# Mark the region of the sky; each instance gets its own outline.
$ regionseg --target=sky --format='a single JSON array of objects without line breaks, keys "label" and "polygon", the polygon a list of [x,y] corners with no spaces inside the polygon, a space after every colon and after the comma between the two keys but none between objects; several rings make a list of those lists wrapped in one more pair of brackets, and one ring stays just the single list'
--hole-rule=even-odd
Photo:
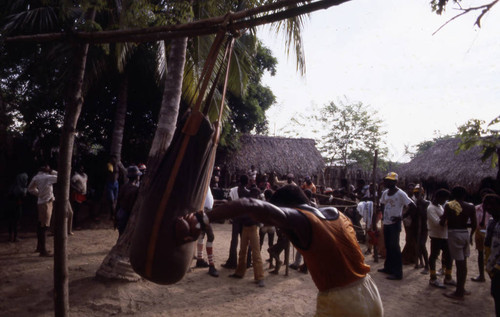
[{"label": "sky", "polygon": [[[264,75],[263,83],[271,88],[278,102],[266,112],[268,118],[271,135],[281,135],[284,128],[292,117],[298,117],[333,101],[361,102],[378,112],[378,117],[383,120],[383,129],[387,131],[386,142],[389,149],[389,159],[402,162],[410,160],[404,153],[405,146],[412,146],[440,135],[457,133],[457,127],[473,118],[490,121],[500,114],[500,3],[482,19],[482,27],[473,26],[478,13],[470,13],[451,22],[434,35],[437,29],[459,12],[450,7],[444,15],[440,16],[432,12],[428,0],[353,0],[341,5],[312,13],[302,31],[306,61],[306,74],[302,77],[296,69],[296,60],[294,55],[286,56],[284,39],[267,28],[259,29],[258,36],[266,47],[270,48],[278,60],[277,75]],[[305,128],[301,137],[311,137]]]}]

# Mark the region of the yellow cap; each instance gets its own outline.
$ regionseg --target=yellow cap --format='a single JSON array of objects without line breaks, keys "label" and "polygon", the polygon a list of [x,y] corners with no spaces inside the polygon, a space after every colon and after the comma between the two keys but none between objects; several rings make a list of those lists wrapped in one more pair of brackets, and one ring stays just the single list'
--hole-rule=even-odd
[{"label": "yellow cap", "polygon": [[398,179],[398,174],[394,172],[389,172],[385,177],[384,179],[392,180],[397,181]]}]

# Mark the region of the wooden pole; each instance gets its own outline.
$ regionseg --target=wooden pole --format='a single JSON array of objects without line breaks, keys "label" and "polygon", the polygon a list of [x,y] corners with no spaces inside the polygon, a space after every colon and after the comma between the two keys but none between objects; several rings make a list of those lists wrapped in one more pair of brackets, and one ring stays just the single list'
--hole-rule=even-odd
[{"label": "wooden pole", "polygon": [[374,211],[372,221],[372,226],[375,231],[376,221],[376,210],[378,203],[378,199],[377,182],[377,178],[376,176],[377,172],[378,150],[375,150],[374,155],[373,167],[372,174],[372,183],[374,187]]},{"label": "wooden pole", "polygon": [[[374,155],[373,167],[372,174],[372,182],[374,189],[373,214],[372,212],[372,231],[376,232],[377,228],[378,212],[378,198],[377,179],[377,175],[376,177],[377,172],[378,150],[375,150]],[[374,244],[374,261],[378,263],[378,246]]]}]

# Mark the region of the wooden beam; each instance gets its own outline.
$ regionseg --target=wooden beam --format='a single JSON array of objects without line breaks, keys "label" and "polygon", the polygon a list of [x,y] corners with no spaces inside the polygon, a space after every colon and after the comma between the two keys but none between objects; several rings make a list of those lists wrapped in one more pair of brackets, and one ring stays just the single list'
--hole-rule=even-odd
[{"label": "wooden beam", "polygon": [[[300,5],[301,0],[284,0],[275,3],[233,13],[229,13],[223,16],[216,17],[183,24],[135,29],[94,32],[58,33],[52,33],[6,37],[5,43],[28,42],[70,41],[95,44],[104,43],[129,42],[149,42],[169,39],[188,36],[193,37],[217,33],[220,28],[226,28],[230,31],[236,31],[274,22],[338,5],[351,0],[321,0]],[[274,12],[269,12],[276,10],[284,9],[282,11]],[[256,16],[263,13],[266,14],[262,16]]]}]

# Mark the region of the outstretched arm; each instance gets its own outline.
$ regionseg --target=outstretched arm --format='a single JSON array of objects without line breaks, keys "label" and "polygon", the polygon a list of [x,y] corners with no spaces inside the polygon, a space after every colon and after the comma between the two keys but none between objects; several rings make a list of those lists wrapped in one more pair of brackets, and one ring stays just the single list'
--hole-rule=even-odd
[{"label": "outstretched arm", "polygon": [[[311,227],[307,218],[295,209],[289,208],[279,208],[274,205],[264,201],[251,198],[242,198],[222,205],[215,208],[210,212],[206,214],[206,223],[246,215],[250,216],[256,221],[281,228],[292,240],[297,246],[305,248],[309,245],[311,237]],[[176,227],[178,243],[183,243],[196,240],[198,235],[200,226],[192,213],[178,219]]]},{"label": "outstretched arm", "polygon": [[238,200],[228,202],[215,208],[207,214],[211,222],[246,215],[259,222],[274,226],[284,227],[288,227],[287,222],[287,213],[274,205],[261,200],[250,198],[243,198]]},{"label": "outstretched arm", "polygon": [[269,225],[276,226],[283,230],[295,245],[303,249],[308,248],[312,237],[311,226],[307,218],[297,210],[293,208],[280,208],[270,203],[260,200],[249,198],[243,198],[214,208],[208,215],[210,222],[235,217],[242,215],[248,215],[256,221]]}]

